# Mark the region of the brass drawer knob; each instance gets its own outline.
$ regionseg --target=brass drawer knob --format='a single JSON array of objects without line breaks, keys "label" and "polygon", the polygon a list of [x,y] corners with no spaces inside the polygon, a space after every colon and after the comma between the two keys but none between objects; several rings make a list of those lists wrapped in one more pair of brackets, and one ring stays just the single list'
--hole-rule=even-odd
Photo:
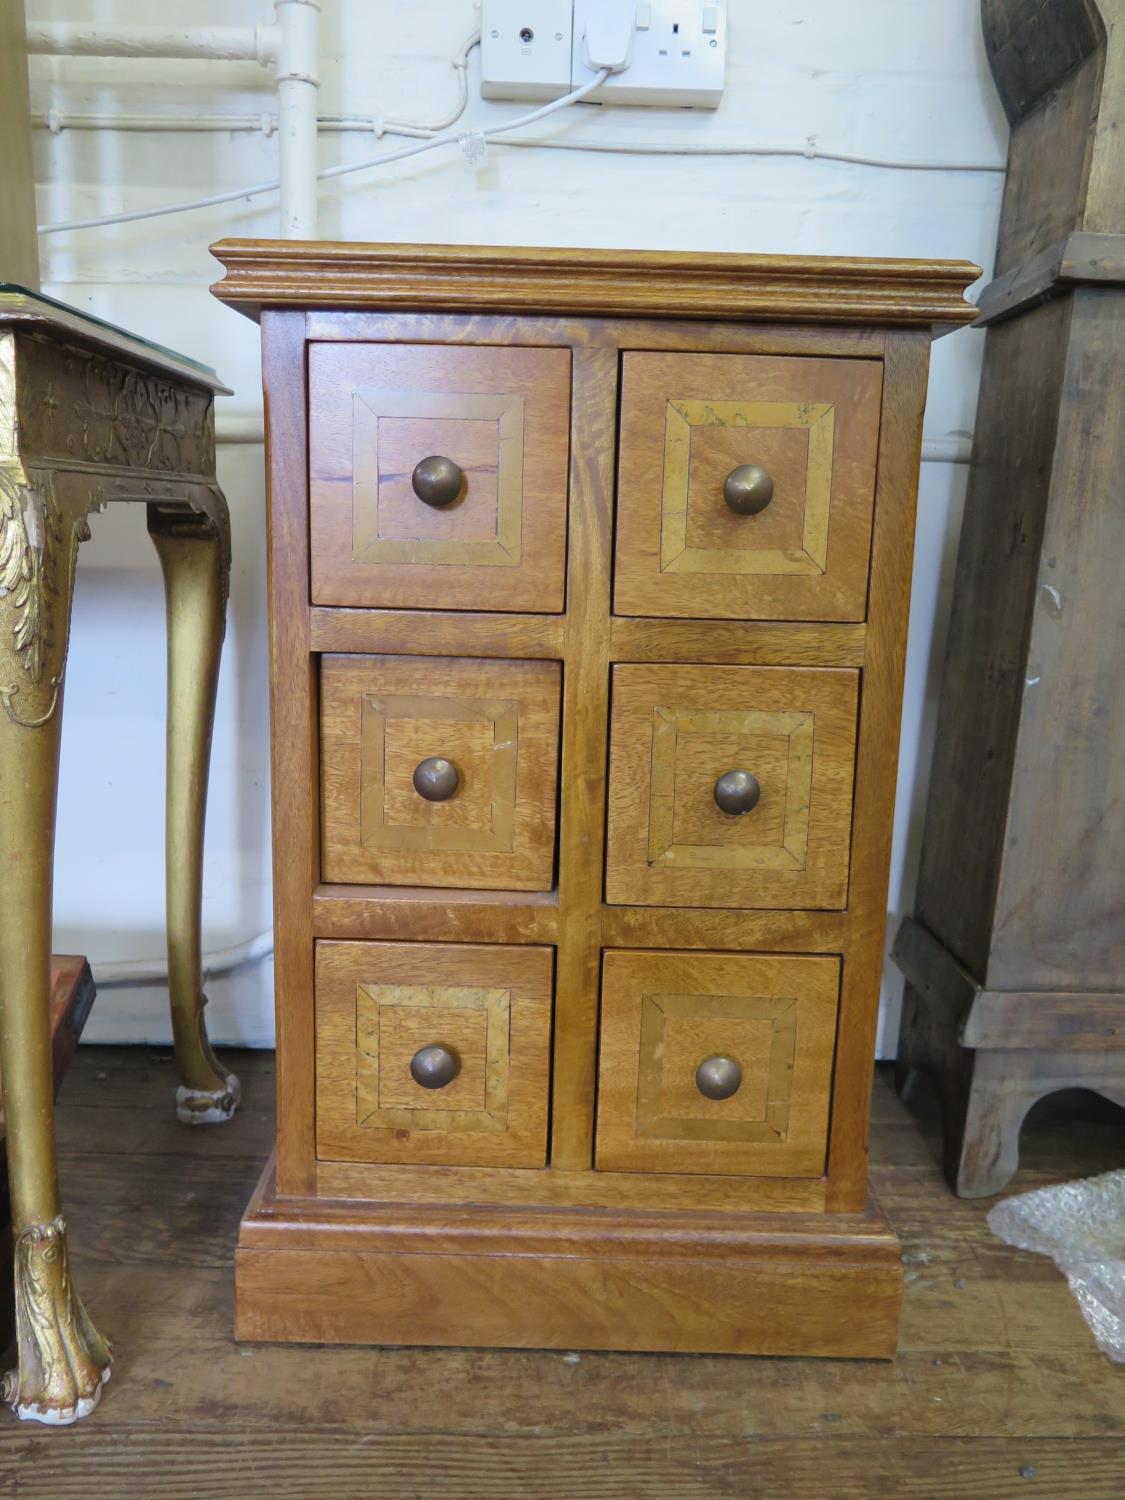
[{"label": "brass drawer knob", "polygon": [[443,456],[434,455],[424,459],[415,467],[412,477],[412,487],[417,497],[424,503],[435,508],[442,508],[451,504],[458,499],[464,489],[465,477],[463,471],[453,460]]},{"label": "brass drawer knob", "polygon": [[451,1083],[457,1076],[460,1070],[460,1062],[457,1054],[445,1046],[435,1044],[421,1048],[413,1057],[410,1064],[411,1076],[420,1087],[431,1090],[441,1089]]},{"label": "brass drawer knob", "polygon": [[742,1080],[742,1070],[740,1065],[734,1058],[718,1055],[705,1059],[699,1066],[696,1073],[696,1085],[700,1093],[709,1099],[720,1101],[731,1097],[739,1090]]},{"label": "brass drawer knob", "polygon": [[721,776],[716,782],[714,788],[714,800],[723,813],[734,816],[740,816],[750,812],[758,805],[761,795],[760,783],[752,773],[742,770],[732,770]]},{"label": "brass drawer knob", "polygon": [[413,772],[412,781],[415,789],[426,801],[443,802],[453,797],[460,785],[460,777],[456,766],[449,760],[442,757],[431,757],[420,762]]},{"label": "brass drawer knob", "polygon": [[725,479],[723,489],[724,499],[731,510],[741,515],[757,515],[769,505],[773,496],[774,486],[772,478],[767,471],[756,465],[737,466]]}]

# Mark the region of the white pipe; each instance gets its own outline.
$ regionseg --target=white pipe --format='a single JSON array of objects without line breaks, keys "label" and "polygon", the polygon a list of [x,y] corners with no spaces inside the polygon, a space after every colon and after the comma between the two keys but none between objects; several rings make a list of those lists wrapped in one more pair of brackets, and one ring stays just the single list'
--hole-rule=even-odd
[{"label": "white pipe", "polygon": [[[263,419],[260,414],[244,411],[225,412],[220,408],[216,417],[216,441],[221,445],[239,445],[260,444],[264,442]],[[966,434],[924,439],[922,447],[922,459],[926,462],[966,465],[971,461],[972,435]]]},{"label": "white pipe", "polygon": [[[32,126],[48,129],[53,135],[68,131],[112,131],[150,133],[261,133],[268,137],[276,134],[278,123],[276,114],[265,112],[258,114],[156,114],[72,112],[53,108],[46,112],[32,115]],[[360,129],[371,134],[372,126],[369,119]],[[321,129],[328,130],[331,126],[322,123]]]},{"label": "white pipe", "polygon": [[319,0],[275,0],[277,41],[276,73],[278,92],[280,172],[280,232],[283,239],[315,239],[317,235],[317,112],[319,81],[317,74],[320,8]]},{"label": "white pipe", "polygon": [[317,238],[317,133],[319,0],[275,0],[275,25],[250,28],[200,28],[108,27],[67,23],[31,23],[28,27],[28,50],[36,53],[144,58],[204,58],[228,60],[255,60],[264,66],[275,65],[278,96],[278,125],[280,168],[280,233],[283,238]]},{"label": "white pipe", "polygon": [[259,61],[264,67],[270,60],[270,28],[113,26],[70,23],[46,23],[29,21],[27,25],[27,45],[29,53],[56,55],[181,59],[202,58],[233,61]]},{"label": "white pipe", "polygon": [[965,465],[970,464],[972,453],[972,434],[965,434],[939,438],[924,439],[922,447],[922,461]]},{"label": "white pipe", "polygon": [[[96,988],[142,985],[168,981],[168,965],[166,959],[111,960],[91,963]],[[263,961],[272,956],[274,949],[272,929],[231,948],[203,954],[202,960],[202,980],[205,985],[210,978],[228,974],[244,966]]]}]

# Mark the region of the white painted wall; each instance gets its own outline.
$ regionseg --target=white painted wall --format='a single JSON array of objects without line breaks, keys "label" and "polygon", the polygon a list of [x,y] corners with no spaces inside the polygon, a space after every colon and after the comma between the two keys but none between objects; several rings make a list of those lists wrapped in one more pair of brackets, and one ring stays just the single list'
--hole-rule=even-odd
[{"label": "white painted wall", "polygon": [[[636,157],[494,148],[476,171],[454,149],[322,188],[320,233],[329,238],[584,245],[744,251],[969,257],[990,268],[1002,186],[999,174],[893,172],[800,159]],[[1003,162],[1007,135],[981,46],[977,0],[731,0],[729,92],[717,114],[579,108],[545,128],[552,137],[794,144],[813,136],[821,147],[911,160]],[[56,886],[56,946],[101,960],[158,956],[162,950],[163,620],[158,569],[140,516],[118,508],[97,519],[81,560],[66,711]],[[260,412],[257,329],[207,295],[218,269],[205,247],[223,234],[274,235],[277,199],[260,199],[178,217],[43,239],[44,290],[213,364],[236,390],[221,414]],[[205,883],[206,945],[214,950],[251,937],[270,925],[262,448],[223,445],[218,468],[234,514],[235,578],[217,722]],[[206,195],[274,175],[277,143],[259,135],[77,133],[35,133],[40,219],[52,221]],[[324,0],[321,111],[431,119],[444,113],[457,93],[448,60],[478,19],[469,0]],[[966,472],[962,465],[924,464],[889,931],[910,907],[951,573]],[[269,75],[252,65],[33,59],[33,110],[233,112],[273,110]],[[936,344],[926,433],[933,439],[968,433],[975,409],[982,337],[967,330]],[[273,1039],[269,964],[211,983],[211,1031],[220,1042],[266,1044]],[[162,993],[157,990],[103,990],[86,1035],[93,1040],[163,1040],[168,1034]],[[33,19],[142,23],[169,19],[141,0],[30,0]],[[268,0],[194,0],[189,17],[197,24],[250,25],[272,17]],[[376,154],[373,136],[323,137],[322,164]],[[470,121],[506,119],[521,106],[480,102],[472,71]],[[883,1050],[892,1045],[900,981],[887,975]]]}]

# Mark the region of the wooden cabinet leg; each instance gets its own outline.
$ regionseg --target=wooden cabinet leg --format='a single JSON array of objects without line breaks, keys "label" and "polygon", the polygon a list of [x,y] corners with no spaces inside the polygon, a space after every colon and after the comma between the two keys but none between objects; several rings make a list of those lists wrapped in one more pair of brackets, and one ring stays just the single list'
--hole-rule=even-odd
[{"label": "wooden cabinet leg", "polygon": [[240,1101],[240,1082],[216,1060],[207,1037],[202,982],[201,919],[203,840],[217,681],[224,633],[229,567],[227,532],[214,516],[152,503],[148,509],[148,527],[161,561],[165,587],[168,629],[166,872],[169,985],[174,1043],[180,1082],[177,1092],[177,1117],[191,1125],[226,1122],[234,1115]]},{"label": "wooden cabinet leg", "polygon": [[0,930],[0,1056],[15,1253],[15,1289],[18,1366],[3,1378],[3,1399],[22,1418],[63,1426],[92,1412],[110,1371],[110,1349],[93,1327],[72,1284],[57,1180],[49,1006],[53,860],[64,673],[76,548],[87,532],[85,507],[74,513],[59,511],[49,474],[34,475],[14,467],[0,470],[0,868],[3,872]]}]

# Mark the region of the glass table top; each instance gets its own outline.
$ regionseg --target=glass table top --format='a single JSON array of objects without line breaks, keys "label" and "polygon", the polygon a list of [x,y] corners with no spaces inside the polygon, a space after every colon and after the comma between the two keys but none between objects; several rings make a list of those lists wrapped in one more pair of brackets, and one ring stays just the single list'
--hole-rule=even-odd
[{"label": "glass table top", "polygon": [[59,322],[72,326],[76,321],[102,333],[104,343],[128,345],[134,354],[147,354],[152,361],[164,367],[174,366],[186,376],[195,371],[203,383],[218,391],[225,390],[215,370],[210,366],[88,312],[16,283],[0,282],[0,316],[6,310],[17,310],[25,315],[37,308],[42,309],[45,322]]}]

